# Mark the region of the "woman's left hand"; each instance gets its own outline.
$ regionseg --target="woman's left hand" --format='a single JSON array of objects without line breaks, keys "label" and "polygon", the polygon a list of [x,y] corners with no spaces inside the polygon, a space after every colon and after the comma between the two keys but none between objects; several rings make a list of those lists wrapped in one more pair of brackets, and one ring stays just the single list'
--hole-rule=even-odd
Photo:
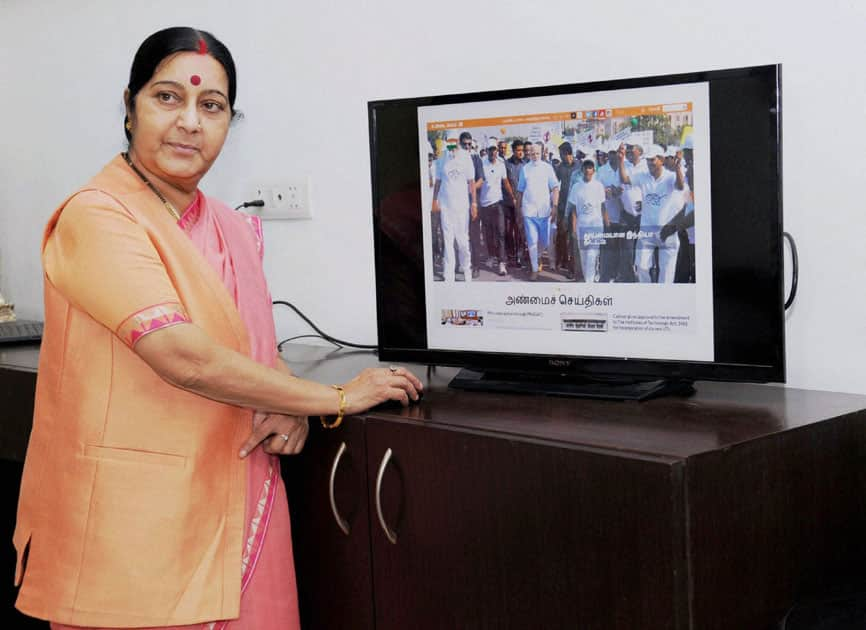
[{"label": "woman's left hand", "polygon": [[309,430],[308,418],[304,416],[292,416],[255,411],[254,415],[253,430],[241,448],[240,457],[246,457],[257,445],[261,444],[264,451],[270,454],[283,455],[292,455],[300,453],[305,443]]}]

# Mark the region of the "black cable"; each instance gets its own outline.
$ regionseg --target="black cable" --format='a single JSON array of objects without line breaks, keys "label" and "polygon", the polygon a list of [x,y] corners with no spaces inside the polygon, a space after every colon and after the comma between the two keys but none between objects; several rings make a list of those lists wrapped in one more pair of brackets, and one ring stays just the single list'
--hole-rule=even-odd
[{"label": "black cable", "polygon": [[343,346],[318,334],[306,334],[302,335],[297,335],[283,340],[278,343],[277,347],[278,351],[282,352],[282,346],[285,344],[298,339],[309,338],[318,338],[327,341],[332,344],[338,349],[342,349]]},{"label": "black cable", "polygon": [[796,296],[798,285],[798,256],[795,242],[791,234],[787,232],[782,233],[784,239],[788,241],[790,246],[792,263],[792,278],[790,291],[784,305],[784,309],[787,310],[792,304]]},{"label": "black cable", "polygon": [[235,210],[238,210],[242,208],[253,207],[264,207],[265,203],[262,199],[259,199],[245,202],[235,207]]},{"label": "black cable", "polygon": [[370,345],[358,344],[341,340],[325,333],[321,330],[306,316],[296,307],[292,304],[283,300],[273,300],[272,305],[283,305],[289,307],[309,325],[325,340],[338,345],[368,350],[378,350],[378,345]]}]

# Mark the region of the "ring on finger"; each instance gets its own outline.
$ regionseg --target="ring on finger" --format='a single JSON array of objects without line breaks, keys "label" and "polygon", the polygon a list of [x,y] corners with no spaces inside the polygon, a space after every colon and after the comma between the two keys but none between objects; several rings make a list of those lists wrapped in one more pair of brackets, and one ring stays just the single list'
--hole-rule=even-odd
[{"label": "ring on finger", "polygon": [[391,365],[388,369],[392,374],[396,374],[399,368],[397,367],[399,366]]},{"label": "ring on finger", "polygon": [[289,439],[289,435],[287,434],[279,434],[279,437],[283,439],[287,443]]}]

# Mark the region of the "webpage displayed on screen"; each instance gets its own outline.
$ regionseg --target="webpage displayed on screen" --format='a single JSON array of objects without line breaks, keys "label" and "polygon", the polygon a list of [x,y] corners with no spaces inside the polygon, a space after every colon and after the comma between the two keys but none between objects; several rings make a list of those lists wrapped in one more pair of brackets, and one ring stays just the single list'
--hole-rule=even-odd
[{"label": "webpage displayed on screen", "polygon": [[[505,337],[508,351],[557,355],[700,361],[714,360],[712,239],[710,194],[709,87],[706,82],[599,92],[418,107],[427,331],[430,349],[502,352]],[[521,206],[512,223],[518,223],[529,259],[519,268],[504,254],[502,230],[495,229],[500,215],[512,212],[507,179]],[[674,270],[680,247],[693,249],[691,270]],[[664,229],[679,214],[678,223],[689,213],[687,237]],[[567,269],[559,266],[555,247],[568,247],[573,264]],[[576,164],[563,172],[566,158],[558,150],[566,141],[572,148]],[[511,147],[515,141],[528,142],[525,162],[518,161]],[[470,240],[483,242],[481,260],[471,261]],[[470,205],[475,181],[477,209]],[[592,160],[591,168],[582,163],[581,153]],[[556,236],[557,230],[569,230],[570,237]]]}]

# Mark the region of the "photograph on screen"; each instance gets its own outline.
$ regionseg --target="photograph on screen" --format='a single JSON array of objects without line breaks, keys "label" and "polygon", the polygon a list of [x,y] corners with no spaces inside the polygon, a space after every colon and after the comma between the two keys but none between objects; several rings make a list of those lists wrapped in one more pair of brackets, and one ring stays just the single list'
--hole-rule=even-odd
[{"label": "photograph on screen", "polygon": [[[421,169],[425,282],[430,348],[495,352],[510,329],[522,332],[509,339],[517,351],[570,355],[711,361],[713,357],[712,265],[708,83],[688,84],[418,107],[419,165]],[[466,325],[461,313],[472,313],[474,325]]]}]

